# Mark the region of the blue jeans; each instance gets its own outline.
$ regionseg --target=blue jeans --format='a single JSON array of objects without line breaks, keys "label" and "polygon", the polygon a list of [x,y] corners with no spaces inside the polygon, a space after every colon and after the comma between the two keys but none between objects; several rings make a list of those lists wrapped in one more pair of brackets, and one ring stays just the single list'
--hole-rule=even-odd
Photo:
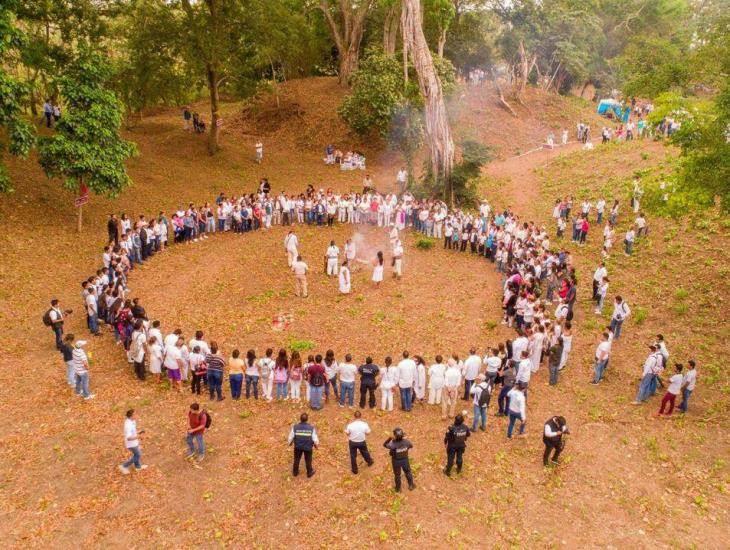
[{"label": "blue jeans", "polygon": [[92,314],[94,315],[88,315],[88,326],[90,331],[94,334],[98,333],[99,331],[98,322],[98,318],[97,314]]},{"label": "blue jeans", "polygon": [[197,433],[195,434],[187,434],[186,440],[190,454],[196,454],[195,444],[196,440],[198,449],[197,452],[202,458],[205,454],[205,445],[203,435],[202,433]]},{"label": "blue jeans", "polygon": [[54,332],[56,348],[60,350],[62,346],[63,329],[60,324],[54,324],[52,327],[53,332]]},{"label": "blue jeans", "polygon": [[512,388],[514,386],[508,385],[503,385],[500,391],[498,398],[499,414],[507,414],[509,404],[509,400],[508,393]]},{"label": "blue jeans", "polygon": [[66,361],[66,366],[67,382],[70,387],[75,387],[76,383],[75,378],[75,370],[73,361]]},{"label": "blue jeans", "polygon": [[549,369],[549,385],[557,385],[559,376],[559,364],[549,363],[548,367]]},{"label": "blue jeans", "polygon": [[133,463],[136,469],[141,469],[141,454],[138,447],[127,448],[132,454],[131,458],[121,465],[125,468],[129,468]]},{"label": "blue jeans", "polygon": [[310,386],[310,405],[312,409],[318,410],[322,408],[321,402],[322,398],[323,388],[322,386]]},{"label": "blue jeans", "polygon": [[642,402],[647,400],[650,396],[651,382],[655,375],[650,373],[643,376],[642,380],[641,380],[637,396],[635,401]]},{"label": "blue jeans", "polygon": [[210,399],[213,399],[215,394],[220,401],[223,398],[222,393],[222,388],[223,374],[221,371],[213,370],[207,370],[207,379],[209,390]]},{"label": "blue jeans", "polygon": [[655,374],[651,379],[650,384],[650,395],[653,396],[656,394],[657,387],[658,383],[658,378]]},{"label": "blue jeans", "polygon": [[593,383],[597,383],[601,381],[603,377],[603,373],[606,367],[607,360],[600,361],[596,360],[594,367],[594,378]]},{"label": "blue jeans", "polygon": [[620,337],[623,321],[624,320],[621,320],[611,319],[610,324],[610,330],[613,332],[615,341],[616,339],[617,341]]},{"label": "blue jeans", "polygon": [[[509,422],[507,434],[507,438],[512,438],[515,423],[517,420],[521,420],[521,416],[517,413],[513,413],[512,411],[509,411]],[[525,422],[521,422],[520,428],[518,433],[523,435],[525,427]]]},{"label": "blue jeans", "polygon": [[412,407],[412,388],[400,388],[401,408],[406,411],[410,411]]},{"label": "blue jeans", "polygon": [[86,398],[90,395],[89,386],[89,374],[90,373],[86,372],[81,374],[75,374],[75,390],[76,394]]},{"label": "blue jeans", "polygon": [[231,393],[231,397],[234,399],[239,399],[241,395],[241,391],[243,382],[243,374],[230,374],[229,377],[229,381]]},{"label": "blue jeans", "polygon": [[482,430],[486,430],[487,414],[487,407],[482,407],[478,405],[473,405],[473,418],[472,431],[476,430],[479,423]]},{"label": "blue jeans", "polygon": [[251,375],[245,375],[245,392],[247,400],[250,396],[250,390],[253,386],[253,394],[255,399],[258,399],[258,383],[259,377]]},{"label": "blue jeans", "polygon": [[341,382],[340,391],[340,405],[344,405],[346,400],[348,401],[348,404],[351,408],[354,404],[354,396],[355,382]]},{"label": "blue jeans", "polygon": [[625,253],[629,255],[631,255],[632,254],[633,242],[634,241],[625,241]]},{"label": "blue jeans", "polygon": [[690,390],[686,388],[685,387],[682,391],[682,401],[678,407],[681,412],[687,412],[688,404],[688,402],[693,390]]},{"label": "blue jeans", "polygon": [[276,399],[286,399],[288,392],[287,386],[287,382],[276,382]]}]

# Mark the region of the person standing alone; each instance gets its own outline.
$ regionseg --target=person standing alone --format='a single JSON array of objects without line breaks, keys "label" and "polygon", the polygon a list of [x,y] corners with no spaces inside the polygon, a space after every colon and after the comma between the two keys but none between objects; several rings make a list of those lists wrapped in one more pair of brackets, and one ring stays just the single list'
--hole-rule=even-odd
[{"label": "person standing alone", "polygon": [[313,449],[318,448],[319,442],[315,427],[308,423],[308,414],[303,412],[300,416],[300,421],[292,427],[288,439],[289,446],[294,445],[294,454],[292,472],[293,477],[298,476],[301,459],[304,455],[306,469],[308,478],[311,478],[315,473],[312,464],[312,457]]},{"label": "person standing alone", "polygon": [[[192,459],[196,457],[199,462],[204,460],[205,454],[204,432],[209,425],[208,416],[208,412],[200,410],[200,405],[196,402],[191,404],[188,414],[188,419],[189,429],[187,430],[186,441],[189,452],[185,458]],[[194,443],[197,442],[197,451]]]},{"label": "person standing alone", "polygon": [[366,441],[367,434],[371,433],[371,429],[367,423],[361,419],[361,412],[357,409],[354,414],[355,420],[348,424],[345,431],[348,437],[348,443],[350,456],[351,468],[353,474],[358,474],[357,457],[358,450],[369,467],[372,466],[374,462],[369,452]]}]

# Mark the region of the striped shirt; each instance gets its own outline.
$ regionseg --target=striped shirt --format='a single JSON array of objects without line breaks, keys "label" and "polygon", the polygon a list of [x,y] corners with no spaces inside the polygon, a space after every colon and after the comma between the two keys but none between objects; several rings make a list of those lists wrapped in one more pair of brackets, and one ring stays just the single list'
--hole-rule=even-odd
[{"label": "striped shirt", "polygon": [[86,354],[84,350],[80,348],[74,348],[72,354],[74,369],[75,374],[83,374],[88,372],[86,366],[88,359]]},{"label": "striped shirt", "polygon": [[208,371],[217,371],[222,373],[224,371],[225,363],[223,358],[216,354],[207,354],[205,358],[206,365]]}]

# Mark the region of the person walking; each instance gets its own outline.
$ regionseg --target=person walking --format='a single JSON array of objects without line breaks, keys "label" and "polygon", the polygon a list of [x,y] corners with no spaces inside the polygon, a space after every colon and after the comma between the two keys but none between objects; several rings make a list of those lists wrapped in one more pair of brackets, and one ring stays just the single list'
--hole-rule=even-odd
[{"label": "person walking", "polygon": [[348,443],[350,456],[351,470],[354,475],[358,473],[357,456],[358,450],[369,467],[374,463],[369,452],[366,441],[366,436],[372,432],[367,422],[361,419],[361,413],[358,409],[354,413],[355,419],[346,426],[345,431],[348,437]]},{"label": "person walking", "polygon": [[457,414],[452,425],[448,427],[444,439],[447,455],[447,463],[443,473],[449,477],[455,461],[457,474],[461,473],[463,462],[463,454],[466,448],[466,441],[470,435],[470,431],[464,424],[464,418],[461,414]]},{"label": "person walking", "polygon": [[512,439],[515,422],[520,419],[519,435],[524,434],[526,423],[526,401],[524,393],[526,386],[523,382],[518,382],[516,387],[513,387],[508,394],[509,403],[507,409],[509,420],[507,435],[508,439]]},{"label": "person walking", "polygon": [[313,450],[318,448],[319,441],[315,427],[308,422],[308,414],[303,412],[300,416],[300,422],[292,426],[288,439],[288,444],[294,446],[294,453],[292,471],[294,477],[298,476],[301,459],[304,455],[306,469],[308,478],[310,478],[316,473],[312,466]]},{"label": "person walking", "polygon": [[[188,448],[187,459],[193,459],[197,456],[198,462],[203,461],[205,456],[204,431],[210,426],[208,414],[206,411],[200,409],[200,405],[196,402],[192,403],[188,412],[188,428],[186,436],[186,441]],[[195,444],[197,441],[197,450]]]},{"label": "person walking", "polygon": [[414,447],[411,442],[404,437],[404,431],[400,428],[393,429],[393,437],[388,437],[382,445],[389,450],[394,477],[395,492],[401,492],[401,478],[402,472],[405,476],[410,490],[414,490],[416,486],[414,482],[409,460],[409,450]]},{"label": "person walking", "polygon": [[476,432],[478,424],[481,431],[485,431],[487,420],[487,412],[493,387],[484,374],[479,374],[477,378],[477,384],[471,387],[470,391],[473,401],[473,414],[474,416],[471,431]]},{"label": "person walking", "polygon": [[144,434],[144,430],[137,430],[137,422],[134,409],[130,409],[126,412],[123,431],[124,435],[125,447],[132,455],[128,460],[119,465],[119,469],[122,474],[126,475],[130,473],[130,466],[134,465],[136,471],[147,469],[148,465],[141,463],[140,436]]},{"label": "person walking", "polygon": [[[553,416],[545,422],[543,437],[545,448],[543,455],[543,464],[547,467],[550,463],[554,465],[558,464],[559,456],[564,449],[565,443],[563,436],[569,433],[565,418],[561,416]],[[550,458],[551,451],[554,455]]]},{"label": "person walking", "polygon": [[302,259],[301,255],[297,255],[295,260],[292,265],[291,269],[295,277],[295,292],[296,296],[305,298],[308,297],[308,289],[307,278],[308,266]]}]

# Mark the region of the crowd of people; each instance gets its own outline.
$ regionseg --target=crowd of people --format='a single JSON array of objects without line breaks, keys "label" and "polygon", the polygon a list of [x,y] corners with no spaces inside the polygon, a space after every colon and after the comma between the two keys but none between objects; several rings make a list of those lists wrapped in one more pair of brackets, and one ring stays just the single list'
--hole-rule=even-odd
[{"label": "crowd of people", "polygon": [[340,149],[329,143],[325,148],[325,155],[323,160],[326,165],[338,165],[341,170],[345,171],[358,169],[362,170],[366,170],[366,159],[363,153],[355,150],[349,150],[343,153]]}]

